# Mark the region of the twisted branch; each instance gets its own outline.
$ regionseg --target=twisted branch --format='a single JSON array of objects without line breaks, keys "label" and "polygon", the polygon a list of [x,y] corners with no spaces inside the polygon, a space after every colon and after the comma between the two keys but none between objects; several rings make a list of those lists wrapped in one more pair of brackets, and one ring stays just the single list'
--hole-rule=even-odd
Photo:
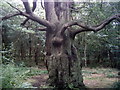
[{"label": "twisted branch", "polygon": [[88,31],[92,31],[96,32],[102,29],[111,22],[111,21],[116,20],[119,22],[120,22],[120,13],[115,15],[114,15],[103,21],[101,21],[103,22],[98,25],[94,26],[89,26],[79,23],[79,21],[78,20],[67,22],[69,23],[64,24],[61,30],[61,34],[65,32],[66,29],[67,31],[67,28],[72,26],[76,25],[82,28],[82,29],[77,30],[77,33],[75,30],[76,34],[81,32]]}]

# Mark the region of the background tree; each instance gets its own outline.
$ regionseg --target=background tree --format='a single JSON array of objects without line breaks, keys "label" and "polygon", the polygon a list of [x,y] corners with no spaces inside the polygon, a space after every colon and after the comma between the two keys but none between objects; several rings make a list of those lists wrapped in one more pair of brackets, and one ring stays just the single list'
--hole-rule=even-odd
[{"label": "background tree", "polygon": [[[44,53],[43,55],[44,48],[43,50],[44,44],[44,32],[40,32],[36,30],[36,26],[37,27],[40,25],[34,22],[28,21],[25,26],[26,27],[21,26],[20,24],[25,18],[18,16],[15,18],[10,19],[12,20],[7,20],[3,22],[1,22],[2,28],[2,43],[3,54],[2,59],[3,57],[3,63],[7,63],[12,61],[10,60],[12,60],[19,65],[19,64],[23,63],[27,66],[35,66],[37,61],[39,62],[39,66],[42,62],[43,64]],[[9,6],[6,2],[0,1],[1,3],[1,8],[2,8],[0,16],[2,17],[8,13],[14,13],[13,8]],[[22,9],[20,4],[18,3],[10,2],[14,5],[17,6]],[[40,12],[42,12],[41,10]],[[34,32],[33,30],[34,28]]]},{"label": "background tree", "polygon": [[[31,9],[29,4],[27,0],[25,2],[22,0],[24,6],[26,11],[24,12],[10,4],[9,5],[18,11],[14,14],[11,14],[2,18],[2,20],[4,20],[14,16],[21,15],[26,17],[25,21],[21,24],[23,25],[30,19],[46,27],[44,28],[39,28],[39,30],[44,31],[46,31],[46,56],[45,61],[49,74],[49,84],[58,87],[69,87],[69,85],[72,85],[74,87],[84,87],[83,80],[81,73],[81,60],[79,60],[76,50],[76,49],[74,46],[74,42],[75,36],[79,33],[87,31],[91,31],[96,32],[102,29],[112,21],[115,19],[119,21],[120,21],[120,14],[117,14],[112,16],[105,20],[101,23],[95,26],[88,26],[84,24],[79,20],[74,19],[73,21],[71,15],[71,9],[73,4],[74,3],[69,1],[69,0],[65,2],[60,0],[51,0],[51,2],[44,1],[44,6],[46,15],[46,19],[43,19],[35,15],[33,12],[36,7],[36,0],[34,0],[33,4],[33,8]],[[72,26],[79,26],[77,29]]]},{"label": "background tree", "polygon": [[[100,65],[104,67],[112,66],[113,67],[117,67],[117,64],[113,66],[112,64],[118,63],[119,61],[120,60],[116,58],[117,60],[110,59],[110,57],[111,55],[111,58],[119,57],[119,54],[109,55],[109,50],[113,47],[109,47],[110,43],[111,44],[116,47],[119,47],[119,40],[117,39],[119,36],[119,23],[115,21],[114,22],[109,24],[106,28],[102,29],[104,30],[97,33],[87,32],[85,33],[87,34],[82,33],[78,35],[77,40],[76,38],[78,45],[77,43],[77,47],[79,51],[80,57],[84,57],[84,52],[82,51],[86,50],[84,48],[85,44],[87,44],[86,55],[87,53],[87,62],[88,66],[100,66]],[[79,13],[78,18],[80,18],[82,16],[81,20],[82,19],[86,21],[89,21],[88,25],[89,24],[94,24],[99,23],[101,19],[106,18],[114,13],[119,13],[119,6],[120,2],[112,3],[114,2],[107,2],[105,3],[85,3],[81,6],[86,6],[79,10],[78,8]],[[85,11],[89,14],[84,15],[84,13],[81,13],[82,10],[87,10]],[[115,53],[119,53],[119,48],[114,49]],[[81,58],[83,61],[83,66],[84,64],[84,59],[86,58]],[[76,7],[80,7],[79,5],[77,6],[76,4]],[[78,12],[73,13],[76,14],[78,14]],[[86,42],[84,45],[84,41]],[[86,8],[89,7],[91,8]],[[79,47],[80,46],[82,47]]]}]

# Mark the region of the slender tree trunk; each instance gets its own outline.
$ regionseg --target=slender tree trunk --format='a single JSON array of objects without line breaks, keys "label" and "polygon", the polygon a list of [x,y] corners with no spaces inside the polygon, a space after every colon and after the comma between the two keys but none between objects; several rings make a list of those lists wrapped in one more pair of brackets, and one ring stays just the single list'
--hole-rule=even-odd
[{"label": "slender tree trunk", "polygon": [[32,46],[31,43],[32,45],[31,35],[30,33],[29,36],[29,58],[31,61],[32,55]]},{"label": "slender tree trunk", "polygon": [[85,42],[84,53],[84,57],[85,63],[85,67],[87,67],[87,57],[86,53],[88,52],[86,52],[87,46]]},{"label": "slender tree trunk", "polygon": [[84,37],[84,46],[85,44],[84,49],[84,55],[85,67],[87,67],[87,49],[86,36],[86,32],[84,35],[85,39]]},{"label": "slender tree trunk", "polygon": [[109,58],[111,63],[111,67],[114,68],[115,67],[115,63],[116,63],[113,59],[113,52],[112,54],[111,50],[109,50],[108,53]]},{"label": "slender tree trunk", "polygon": [[39,56],[38,52],[39,54],[38,49],[39,48],[35,48],[34,58],[35,60],[36,65],[38,65]]},{"label": "slender tree trunk", "polygon": [[20,50],[21,62],[24,58],[24,50],[22,49],[24,49],[23,45],[23,41],[22,43],[21,41]]},{"label": "slender tree trunk", "polygon": [[[0,29],[0,51],[2,51],[2,29]],[[2,64],[2,53],[0,53],[0,64]],[[0,84],[0,86],[1,86],[1,85]]]}]

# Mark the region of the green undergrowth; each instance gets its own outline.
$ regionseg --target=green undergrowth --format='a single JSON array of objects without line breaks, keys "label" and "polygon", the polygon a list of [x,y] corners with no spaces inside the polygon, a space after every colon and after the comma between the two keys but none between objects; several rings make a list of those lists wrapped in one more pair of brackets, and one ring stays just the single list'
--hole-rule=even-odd
[{"label": "green undergrowth", "polygon": [[120,81],[116,82],[112,85],[111,89],[112,88],[114,88],[116,90],[120,90]]},{"label": "green undergrowth", "polygon": [[117,69],[109,68],[83,68],[82,70],[83,76],[87,76],[95,74],[103,74],[108,78],[112,78],[117,77],[117,74],[118,70]]},{"label": "green undergrowth", "polygon": [[5,65],[1,65],[2,67],[0,70],[1,73],[0,80],[2,84],[1,83],[3,89],[4,88],[36,88],[32,86],[31,83],[27,82],[26,81],[27,78],[31,76],[43,74],[48,73],[46,70],[41,70],[37,68],[32,67],[28,68],[30,67],[21,66],[17,66],[13,64],[9,64]]},{"label": "green undergrowth", "polygon": [[82,73],[85,85],[90,88],[115,88],[115,90],[120,90],[120,82],[116,82],[118,81],[118,74],[119,70],[112,68],[99,68],[101,67],[95,68],[86,68],[88,67],[84,68],[83,66]]}]

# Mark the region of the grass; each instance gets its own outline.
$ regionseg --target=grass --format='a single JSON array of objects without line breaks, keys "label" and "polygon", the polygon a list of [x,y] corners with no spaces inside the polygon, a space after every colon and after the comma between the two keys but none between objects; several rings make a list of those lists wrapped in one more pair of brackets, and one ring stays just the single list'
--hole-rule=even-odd
[{"label": "grass", "polygon": [[[45,69],[41,69],[34,67],[27,67],[20,65],[22,66],[16,66],[13,64],[8,64],[6,65],[2,65],[2,69],[1,67],[0,72],[2,76],[0,76],[0,80],[2,81],[2,87],[5,88],[35,88],[37,87],[33,87],[31,82],[28,81],[28,78],[31,78],[33,76],[38,76],[49,73]],[[117,79],[116,78],[118,71],[116,69],[106,68],[83,68],[82,71],[85,85],[90,88],[110,88],[112,86],[114,88],[118,88],[118,87],[120,84],[120,83],[116,83]],[[43,86],[44,88],[48,86]],[[35,80],[34,82],[36,82]],[[1,82],[0,84],[1,86]]]},{"label": "grass", "polygon": [[[117,82],[117,78],[116,78],[118,71],[118,70],[110,68],[83,68],[82,71],[84,80],[84,84],[89,88],[111,88],[112,85],[116,82]],[[44,79],[46,76],[47,75],[42,74],[44,75],[38,75],[34,77],[40,78],[44,78],[41,80],[40,80],[33,78],[33,77],[28,79],[29,82],[33,84],[38,84],[38,87],[40,87],[44,88],[49,87],[43,83],[42,80],[46,81],[48,79]],[[68,86],[72,88],[72,85]],[[115,88],[115,85],[114,86]]]},{"label": "grass", "polygon": [[117,77],[116,79],[118,71],[118,70],[110,68],[83,68],[82,71],[85,85],[90,88],[111,88],[112,84],[115,84],[113,83],[117,82]]},{"label": "grass", "polygon": [[26,82],[26,80],[28,77],[41,74],[48,73],[46,70],[42,70],[35,68],[31,68],[33,67],[29,68],[24,66],[25,67],[21,66],[16,66],[13,64],[9,64],[5,65],[2,65],[2,68],[0,70],[1,73],[0,80],[2,82],[1,86],[2,84],[2,88],[35,88],[30,84],[32,83]]},{"label": "grass", "polygon": [[31,67],[32,68],[27,68],[29,71],[27,74],[28,77],[31,76],[42,74],[47,74],[49,72],[46,70],[41,70],[37,68]]},{"label": "grass", "polygon": [[98,74],[103,74],[109,77],[109,75],[113,75],[114,77],[118,75],[117,74],[118,70],[110,68],[84,68],[83,67],[82,72],[85,77],[85,75]]}]

